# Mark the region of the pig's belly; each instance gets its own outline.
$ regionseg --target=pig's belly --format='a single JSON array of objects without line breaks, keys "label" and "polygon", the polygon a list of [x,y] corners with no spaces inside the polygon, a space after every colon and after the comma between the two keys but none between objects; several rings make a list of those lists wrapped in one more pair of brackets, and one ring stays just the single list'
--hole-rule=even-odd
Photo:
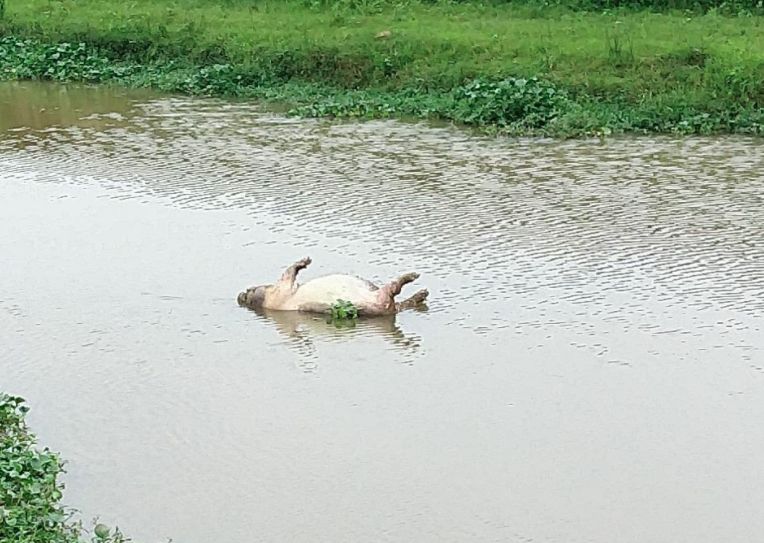
[{"label": "pig's belly", "polygon": [[304,306],[324,305],[331,306],[339,299],[349,301],[358,307],[372,305],[378,303],[377,290],[372,290],[369,282],[357,277],[346,275],[337,274],[314,279],[302,284],[288,301],[289,309],[299,309]]}]

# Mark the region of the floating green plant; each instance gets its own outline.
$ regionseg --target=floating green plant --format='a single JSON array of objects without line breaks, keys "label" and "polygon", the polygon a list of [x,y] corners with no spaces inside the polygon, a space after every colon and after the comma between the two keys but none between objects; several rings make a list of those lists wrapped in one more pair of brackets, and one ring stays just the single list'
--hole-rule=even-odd
[{"label": "floating green plant", "polygon": [[358,310],[352,302],[345,300],[339,299],[330,307],[331,319],[335,321],[357,320],[358,316]]}]

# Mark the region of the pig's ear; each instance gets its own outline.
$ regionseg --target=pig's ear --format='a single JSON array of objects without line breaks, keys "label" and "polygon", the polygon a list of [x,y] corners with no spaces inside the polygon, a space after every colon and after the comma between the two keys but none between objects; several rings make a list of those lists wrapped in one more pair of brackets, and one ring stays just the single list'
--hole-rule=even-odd
[{"label": "pig's ear", "polygon": [[266,286],[262,286],[258,287],[254,290],[253,299],[252,303],[257,306],[261,306],[263,305],[270,290],[272,286],[267,284]]}]

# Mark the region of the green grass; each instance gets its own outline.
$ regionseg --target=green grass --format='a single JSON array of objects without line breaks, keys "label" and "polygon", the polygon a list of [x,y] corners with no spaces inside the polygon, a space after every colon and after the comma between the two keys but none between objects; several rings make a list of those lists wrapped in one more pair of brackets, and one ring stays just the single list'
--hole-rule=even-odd
[{"label": "green grass", "polygon": [[[536,3],[440,2],[361,0],[280,0],[164,0],[116,2],[104,0],[7,0],[0,35],[37,39],[36,44],[86,43],[91,55],[130,72],[92,78],[190,93],[228,95],[288,101],[299,114],[368,117],[412,117],[445,119],[510,133],[537,133],[563,136],[615,132],[731,132],[762,133],[764,97],[764,20],[755,4],[740,4],[737,15],[720,14],[718,10],[696,11],[602,10],[594,12]],[[491,97],[491,92],[505,100],[532,100],[524,114]],[[518,96],[507,90],[530,78],[534,91]],[[548,89],[555,96],[538,111],[538,89]],[[18,61],[6,54],[0,65],[6,77],[18,77],[7,69]],[[381,31],[390,31],[389,38],[375,38]]]},{"label": "green grass", "polygon": [[37,446],[35,437],[30,432],[25,422],[25,416],[28,410],[21,399],[0,393],[0,543],[83,543],[88,539],[93,543],[124,543],[128,540],[117,530],[111,530],[103,524],[97,524],[89,538],[81,524],[72,520],[73,512],[60,504],[63,486],[59,478],[63,471],[63,462],[57,454]]}]

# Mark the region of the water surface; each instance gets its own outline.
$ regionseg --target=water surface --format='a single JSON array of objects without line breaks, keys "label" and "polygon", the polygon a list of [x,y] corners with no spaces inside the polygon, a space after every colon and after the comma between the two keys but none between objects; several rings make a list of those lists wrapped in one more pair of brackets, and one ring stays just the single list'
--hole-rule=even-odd
[{"label": "water surface", "polygon": [[[284,118],[250,104],[154,96],[122,90],[25,84],[0,84],[0,389],[29,398],[32,424],[42,441],[69,458],[66,501],[144,541],[172,540],[184,543],[274,541],[689,542],[754,542],[764,533],[764,335],[764,149],[760,140],[733,138],[585,141],[491,140],[454,129],[395,122],[341,123]],[[431,293],[430,309],[340,329],[308,316],[265,316],[237,307],[234,296],[245,286],[274,280],[289,263],[308,254],[314,261],[303,277],[345,270],[380,282],[414,269]]]}]

